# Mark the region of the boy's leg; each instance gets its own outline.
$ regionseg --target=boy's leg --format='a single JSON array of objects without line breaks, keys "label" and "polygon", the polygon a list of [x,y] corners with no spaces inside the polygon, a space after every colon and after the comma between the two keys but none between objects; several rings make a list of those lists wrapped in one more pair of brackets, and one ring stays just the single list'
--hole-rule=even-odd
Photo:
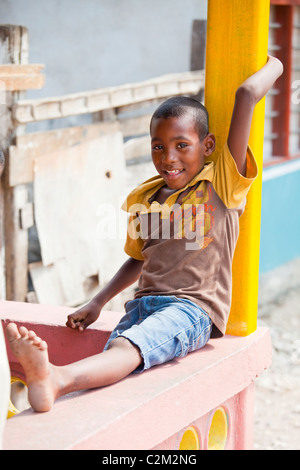
[{"label": "boy's leg", "polygon": [[96,388],[111,384],[125,377],[135,370],[142,363],[142,358],[137,347],[124,338],[117,338],[110,345],[107,351],[68,365],[58,367],[51,364],[48,357],[47,344],[33,332],[28,330],[24,327],[17,328],[13,323],[7,326],[6,332],[12,351],[19,360],[25,372],[30,404],[35,411],[48,411],[55,400],[61,396],[71,392],[85,389]]}]

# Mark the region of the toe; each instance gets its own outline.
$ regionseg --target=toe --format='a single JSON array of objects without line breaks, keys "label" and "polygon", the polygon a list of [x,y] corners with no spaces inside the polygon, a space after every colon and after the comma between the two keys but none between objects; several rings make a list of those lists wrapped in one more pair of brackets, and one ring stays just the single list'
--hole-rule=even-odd
[{"label": "toe", "polygon": [[43,340],[41,340],[40,345],[39,344],[40,349],[45,351],[45,349],[46,351],[48,347],[47,343]]},{"label": "toe", "polygon": [[28,337],[28,331],[26,327],[22,326],[19,328],[19,332],[22,338]]},{"label": "toe", "polygon": [[35,345],[39,346],[42,340],[37,336],[36,335],[31,338],[34,345]]},{"label": "toe", "polygon": [[13,341],[21,337],[20,336],[16,323],[9,323],[7,327],[6,328],[6,334],[9,341]]},{"label": "toe", "polygon": [[28,332],[28,338],[32,340],[34,340],[36,337],[36,333],[34,331],[30,330]]}]

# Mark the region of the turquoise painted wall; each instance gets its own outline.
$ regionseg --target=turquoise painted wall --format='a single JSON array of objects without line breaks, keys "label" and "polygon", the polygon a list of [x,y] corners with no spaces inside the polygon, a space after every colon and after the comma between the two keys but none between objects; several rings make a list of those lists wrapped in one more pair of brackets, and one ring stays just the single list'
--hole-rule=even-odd
[{"label": "turquoise painted wall", "polygon": [[266,272],[294,259],[300,257],[300,160],[294,161],[264,169],[263,176],[262,199],[261,238],[260,257],[260,273]]}]

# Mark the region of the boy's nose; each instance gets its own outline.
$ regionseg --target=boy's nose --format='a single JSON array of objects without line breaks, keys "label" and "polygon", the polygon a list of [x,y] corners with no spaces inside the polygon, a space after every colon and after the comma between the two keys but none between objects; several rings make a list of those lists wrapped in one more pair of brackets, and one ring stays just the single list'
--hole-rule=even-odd
[{"label": "boy's nose", "polygon": [[165,163],[177,161],[175,160],[177,159],[175,154],[172,150],[168,150],[166,149],[163,155],[162,161]]}]

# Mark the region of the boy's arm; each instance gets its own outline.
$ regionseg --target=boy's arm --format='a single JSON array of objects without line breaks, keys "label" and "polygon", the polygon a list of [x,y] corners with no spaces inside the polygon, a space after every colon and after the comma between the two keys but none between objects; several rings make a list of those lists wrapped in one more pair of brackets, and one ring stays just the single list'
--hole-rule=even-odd
[{"label": "boy's arm", "polygon": [[237,165],[237,167],[241,175],[246,176],[246,161],[247,147],[250,133],[252,118],[255,106],[266,94],[283,72],[283,67],[281,61],[269,55],[268,61],[263,68],[248,78],[238,89],[235,96],[235,103],[231,121],[227,144],[230,151]]},{"label": "boy's arm", "polygon": [[82,331],[93,322],[97,320],[104,305],[115,296],[126,288],[133,284],[139,278],[143,263],[144,262],[133,258],[129,258],[121,267],[111,280],[89,303],[72,314],[68,315],[68,319],[66,324],[68,327]]}]

